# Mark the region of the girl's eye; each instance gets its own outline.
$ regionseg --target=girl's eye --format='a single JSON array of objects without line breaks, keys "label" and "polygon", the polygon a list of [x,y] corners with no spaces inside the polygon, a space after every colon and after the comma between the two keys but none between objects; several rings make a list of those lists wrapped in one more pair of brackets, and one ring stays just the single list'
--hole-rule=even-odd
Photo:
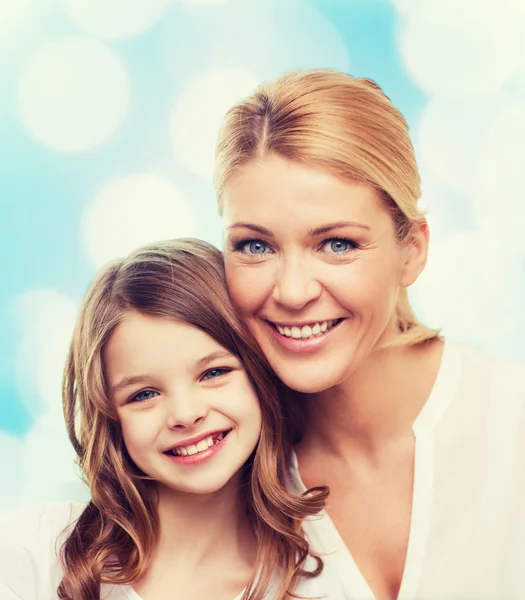
[{"label": "girl's eye", "polygon": [[139,392],[133,396],[129,399],[129,402],[144,402],[148,400],[149,400],[157,395],[157,392],[147,389]]},{"label": "girl's eye", "polygon": [[332,238],[323,242],[323,250],[333,254],[343,254],[357,248],[358,244],[348,239],[344,238]]},{"label": "girl's eye", "polygon": [[268,253],[270,249],[267,243],[261,240],[243,240],[235,244],[235,250],[244,253],[244,254],[255,255]]},{"label": "girl's eye", "polygon": [[216,379],[229,372],[233,369],[227,368],[214,368],[205,372],[201,378],[201,380],[205,380]]}]

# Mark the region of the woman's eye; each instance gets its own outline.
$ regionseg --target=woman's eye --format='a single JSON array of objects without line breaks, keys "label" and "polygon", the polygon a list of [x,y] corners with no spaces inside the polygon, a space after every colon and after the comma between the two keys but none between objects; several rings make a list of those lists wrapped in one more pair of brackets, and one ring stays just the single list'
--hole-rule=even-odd
[{"label": "woman's eye", "polygon": [[344,238],[331,238],[333,239],[326,240],[323,244],[323,250],[333,254],[341,254],[357,248],[359,246],[354,242]]},{"label": "woman's eye", "polygon": [[268,252],[269,248],[268,244],[261,240],[244,240],[235,245],[237,250],[246,254],[256,255],[259,254],[264,254]]},{"label": "woman's eye", "polygon": [[149,400],[158,394],[155,391],[147,389],[148,390],[143,390],[139,392],[133,396],[129,399],[129,402],[143,402]]},{"label": "woman's eye", "polygon": [[231,369],[227,368],[214,368],[205,372],[201,379],[206,380],[215,379],[231,371]]}]

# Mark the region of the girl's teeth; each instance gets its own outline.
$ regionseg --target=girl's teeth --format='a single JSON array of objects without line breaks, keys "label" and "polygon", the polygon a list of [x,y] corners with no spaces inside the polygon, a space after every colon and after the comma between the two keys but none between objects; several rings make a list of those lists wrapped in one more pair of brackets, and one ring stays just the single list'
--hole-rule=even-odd
[{"label": "girl's teeth", "polygon": [[207,440],[202,440],[198,442],[197,447],[198,452],[201,452],[207,449],[208,447]]},{"label": "girl's teeth", "polygon": [[191,445],[187,447],[187,454],[190,455],[190,456],[195,454],[199,451],[197,445]]},{"label": "girl's teeth", "polygon": [[280,334],[286,337],[290,337],[296,339],[308,339],[314,336],[319,336],[321,335],[336,324],[338,320],[329,320],[321,323],[316,323],[311,326],[310,325],[306,325],[301,328],[296,326],[288,327],[276,326]]},{"label": "girl's teeth", "polygon": [[224,437],[226,433],[222,432],[214,438],[211,436],[198,442],[197,444],[193,444],[186,447],[179,447],[172,452],[176,455],[181,456],[190,456],[203,451],[214,445],[219,443]]}]

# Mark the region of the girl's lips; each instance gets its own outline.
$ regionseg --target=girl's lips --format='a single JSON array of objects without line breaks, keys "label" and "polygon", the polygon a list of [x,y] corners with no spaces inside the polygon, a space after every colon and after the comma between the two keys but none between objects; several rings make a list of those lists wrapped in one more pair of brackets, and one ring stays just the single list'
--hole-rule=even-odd
[{"label": "girl's lips", "polygon": [[214,457],[224,446],[231,430],[229,430],[219,442],[200,452],[190,455],[174,455],[170,453],[164,453],[167,458],[176,464],[185,465],[198,465]]},{"label": "girl's lips", "polygon": [[199,435],[194,436],[185,439],[165,450],[167,452],[174,450],[181,447],[186,447],[190,445],[197,445],[198,443],[211,437],[214,439],[219,437],[223,437],[232,429],[219,429],[214,431],[203,433]]},{"label": "girl's lips", "polygon": [[287,337],[279,333],[275,325],[268,321],[264,321],[272,336],[282,347],[290,351],[298,353],[308,353],[317,351],[325,345],[333,335],[334,333],[346,319],[342,319],[336,324],[320,336],[313,336],[307,339]]}]

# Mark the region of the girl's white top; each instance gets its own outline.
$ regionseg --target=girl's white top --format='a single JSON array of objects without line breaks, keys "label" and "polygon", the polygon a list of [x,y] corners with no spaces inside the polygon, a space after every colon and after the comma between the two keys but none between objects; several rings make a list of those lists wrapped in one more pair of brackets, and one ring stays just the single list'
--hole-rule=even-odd
[{"label": "girl's white top", "polygon": [[[58,554],[70,525],[76,520],[84,508],[86,503],[61,503],[28,507],[8,518],[4,518],[0,526],[0,600],[58,600],[57,589],[63,575]],[[304,597],[331,600],[348,600],[343,592],[341,583],[336,576],[330,573],[330,569],[325,569],[321,575],[314,579],[301,581],[296,593]],[[142,600],[130,585],[101,585],[101,600]],[[267,600],[278,600],[273,585],[266,595]],[[309,568],[314,563],[310,557]],[[241,600],[241,592],[235,600]],[[173,598],[177,598],[175,587]],[[276,564],[276,573],[280,565]],[[179,600],[192,600],[185,598]]]},{"label": "girl's white top", "polygon": [[[398,600],[525,600],[525,365],[510,364],[484,355],[473,349],[446,341],[441,366],[431,394],[413,426],[415,441],[415,467],[409,543]],[[328,515],[323,513],[322,518],[305,523],[305,529],[314,549],[326,553],[324,563],[341,581],[348,599],[373,600],[374,596]],[[304,491],[295,456],[290,475],[295,492]],[[385,508],[389,498],[384,498]]]}]

